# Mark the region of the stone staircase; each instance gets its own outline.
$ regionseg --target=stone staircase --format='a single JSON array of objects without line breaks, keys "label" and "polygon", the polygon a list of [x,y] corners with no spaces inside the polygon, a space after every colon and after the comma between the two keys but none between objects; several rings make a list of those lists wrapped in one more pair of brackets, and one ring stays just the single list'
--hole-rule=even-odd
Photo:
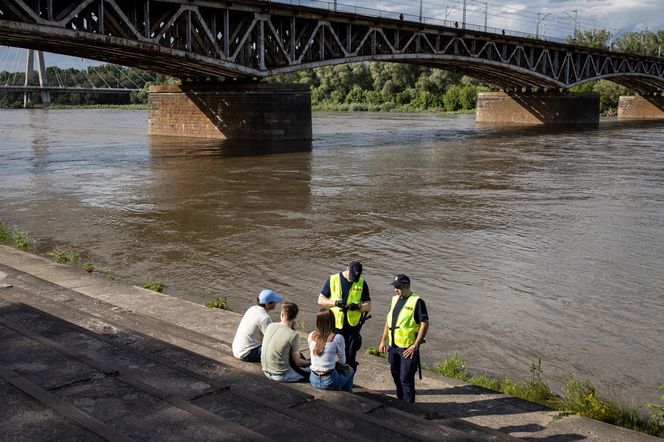
[{"label": "stone staircase", "polygon": [[192,303],[123,284],[39,257],[0,246],[0,339],[0,403],[9,405],[0,408],[0,439],[9,441],[62,440],[80,441],[178,440],[373,440],[406,441],[417,440],[486,441],[534,440],[567,441],[587,439],[625,441],[654,439],[636,433],[576,417],[555,419],[556,413],[543,407],[427,373],[418,384],[418,403],[414,405],[395,400],[387,363],[382,359],[362,354],[353,394],[318,390],[305,383],[281,384],[265,379],[258,364],[242,363],[231,356],[230,344],[241,315],[235,313],[208,309]]}]

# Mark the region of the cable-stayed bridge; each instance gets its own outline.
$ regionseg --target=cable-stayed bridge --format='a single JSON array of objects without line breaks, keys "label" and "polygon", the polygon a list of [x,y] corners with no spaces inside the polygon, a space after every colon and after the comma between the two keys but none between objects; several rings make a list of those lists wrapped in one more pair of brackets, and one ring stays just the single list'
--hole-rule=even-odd
[{"label": "cable-stayed bridge", "polygon": [[[135,70],[131,70],[112,64],[92,66],[89,61],[81,60],[80,64],[84,66],[81,70],[63,69],[55,66],[47,69],[43,52],[16,48],[2,47],[0,51],[0,92],[9,93],[24,93],[24,107],[32,105],[32,95],[40,95],[42,106],[49,106],[51,102],[51,94],[73,93],[78,94],[128,94],[141,91],[147,81],[153,81],[155,77],[148,73],[138,74]],[[23,61],[23,70],[18,69]]]}]

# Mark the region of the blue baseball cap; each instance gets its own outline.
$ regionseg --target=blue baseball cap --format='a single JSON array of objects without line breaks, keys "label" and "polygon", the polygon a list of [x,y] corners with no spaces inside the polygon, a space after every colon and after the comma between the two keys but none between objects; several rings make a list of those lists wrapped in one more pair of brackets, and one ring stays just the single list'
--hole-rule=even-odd
[{"label": "blue baseball cap", "polygon": [[272,302],[278,303],[282,301],[282,297],[276,293],[272,290],[268,289],[263,289],[258,296],[259,304],[266,304]]}]

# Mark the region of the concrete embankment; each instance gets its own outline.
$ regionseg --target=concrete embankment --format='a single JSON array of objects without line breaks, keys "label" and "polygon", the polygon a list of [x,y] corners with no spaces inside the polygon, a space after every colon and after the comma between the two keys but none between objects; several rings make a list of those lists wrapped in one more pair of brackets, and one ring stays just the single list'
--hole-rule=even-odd
[{"label": "concrete embankment", "polygon": [[519,440],[572,441],[576,440],[635,441],[657,439],[576,416],[557,418],[557,412],[530,403],[426,372],[418,384],[418,403],[413,405],[397,401],[386,360],[362,354],[353,394],[317,390],[306,384],[279,384],[265,379],[258,365],[242,363],[233,358],[229,349],[240,314],[212,309],[129,285],[0,245],[0,404],[0,439],[5,440],[365,440],[456,440],[495,441]]}]

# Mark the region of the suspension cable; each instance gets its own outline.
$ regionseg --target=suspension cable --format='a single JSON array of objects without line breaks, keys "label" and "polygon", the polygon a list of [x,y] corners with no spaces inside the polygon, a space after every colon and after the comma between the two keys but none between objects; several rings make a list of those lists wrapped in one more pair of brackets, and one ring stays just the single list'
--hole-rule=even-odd
[{"label": "suspension cable", "polygon": [[[91,66],[92,72],[96,74],[109,89],[113,89],[105,80],[99,73],[95,67],[93,66]],[[99,67],[101,66],[96,66]]]},{"label": "suspension cable", "polygon": [[136,83],[121,69],[115,64],[112,64],[116,69],[130,81],[137,89],[141,89],[141,87]]}]

